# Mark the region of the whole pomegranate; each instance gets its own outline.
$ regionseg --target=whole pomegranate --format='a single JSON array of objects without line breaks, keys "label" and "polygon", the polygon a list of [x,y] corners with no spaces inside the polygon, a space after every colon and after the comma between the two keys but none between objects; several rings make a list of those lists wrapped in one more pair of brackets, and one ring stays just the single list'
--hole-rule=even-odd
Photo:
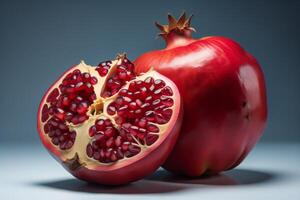
[{"label": "whole pomegranate", "polygon": [[140,179],[156,170],[165,160],[175,144],[181,126],[181,108],[180,96],[176,85],[166,77],[152,70],[140,76],[136,76],[134,72],[134,65],[123,55],[119,55],[116,60],[103,62],[96,67],[89,66],[82,62],[65,72],[47,91],[40,104],[37,122],[39,135],[44,145],[48,150],[71,174],[80,179],[92,182],[113,185],[123,184]]},{"label": "whole pomegranate", "polygon": [[191,34],[194,30],[190,25],[191,17],[187,19],[185,13],[177,20],[169,14],[168,18],[169,24],[165,25],[155,24],[163,32],[159,34],[166,40],[166,49],[157,50],[143,54],[134,61],[136,72],[140,73],[145,72],[152,67],[175,82],[183,99],[184,109],[184,117],[181,132],[173,151],[163,166],[171,172],[184,174],[190,176],[198,176],[205,173],[216,173],[233,168],[241,162],[253,147],[260,137],[264,129],[267,117],[266,91],[263,73],[257,61],[238,44],[232,40],[224,37],[211,36],[198,39],[191,38]]}]

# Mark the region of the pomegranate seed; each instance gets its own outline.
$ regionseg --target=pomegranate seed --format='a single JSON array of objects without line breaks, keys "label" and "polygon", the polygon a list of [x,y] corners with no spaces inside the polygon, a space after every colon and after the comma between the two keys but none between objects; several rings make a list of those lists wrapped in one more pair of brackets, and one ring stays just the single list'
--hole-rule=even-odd
[{"label": "pomegranate seed", "polygon": [[126,110],[127,112],[128,106],[126,105],[124,106],[120,108],[119,108],[118,113],[119,117],[120,115],[121,117],[126,115]]},{"label": "pomegranate seed", "polygon": [[138,107],[136,102],[132,102],[129,104],[129,108],[133,109],[134,110],[138,108],[136,107]]},{"label": "pomegranate seed", "polygon": [[82,115],[78,117],[78,123],[82,123],[88,119],[88,116],[84,115]]},{"label": "pomegranate seed", "polygon": [[75,69],[73,72],[73,74],[77,75],[81,73],[82,72],[78,69]]},{"label": "pomegranate seed", "polygon": [[168,86],[166,86],[166,87],[162,89],[162,93],[163,95],[172,96],[173,94],[173,93],[172,89]]},{"label": "pomegranate seed", "polygon": [[114,115],[116,113],[116,109],[111,103],[108,107],[107,111],[109,115]]},{"label": "pomegranate seed", "polygon": [[158,136],[158,135],[149,134],[147,135],[145,141],[146,139],[146,143],[148,146],[152,145],[156,140],[157,142]]},{"label": "pomegranate seed", "polygon": [[104,124],[104,120],[102,119],[100,119],[96,121],[96,128],[99,130],[104,130],[105,126]]},{"label": "pomegranate seed", "polygon": [[162,110],[161,114],[168,120],[170,120],[170,119],[172,115],[172,109],[170,109],[166,108]]},{"label": "pomegranate seed", "polygon": [[48,117],[49,119],[48,108],[46,104],[45,104],[42,111],[42,122],[43,122],[47,121]]},{"label": "pomegranate seed", "polygon": [[109,119],[105,119],[107,120],[104,120],[104,124],[107,126],[111,126],[112,124],[110,120]]},{"label": "pomegranate seed", "polygon": [[67,112],[66,115],[65,119],[67,119],[65,120],[70,122],[73,117],[73,114],[69,112]]},{"label": "pomegranate seed", "polygon": [[84,79],[89,80],[90,78],[90,74],[88,73],[84,73],[82,74],[84,78]]},{"label": "pomegranate seed", "polygon": [[105,158],[105,154],[104,149],[101,149],[100,152],[100,156],[101,158]]},{"label": "pomegranate seed", "polygon": [[122,117],[118,117],[118,115],[115,119],[116,124],[117,124],[121,125],[124,121]]},{"label": "pomegranate seed", "polygon": [[140,119],[138,122],[138,126],[144,128],[145,128],[147,124],[147,120],[144,118]]},{"label": "pomegranate seed", "polygon": [[88,103],[84,101],[82,102],[81,102],[77,108],[77,113],[82,114],[86,113],[86,112],[88,109]]},{"label": "pomegranate seed", "polygon": [[116,101],[115,99],[116,106],[118,106],[118,107],[122,105],[123,103],[123,98],[121,97],[117,97]]},{"label": "pomegranate seed", "polygon": [[154,83],[155,85],[156,90],[157,89],[162,88],[166,85],[164,81],[159,79],[157,79],[157,81],[156,79]]},{"label": "pomegranate seed", "polygon": [[101,77],[105,76],[108,72],[108,69],[104,68],[105,67],[101,67],[97,69],[98,72]]},{"label": "pomegranate seed", "polygon": [[154,93],[156,96],[161,94],[162,89],[158,89],[154,91]]},{"label": "pomegranate seed", "polygon": [[73,142],[71,141],[67,141],[65,144],[65,149],[69,149],[73,146]]},{"label": "pomegranate seed", "polygon": [[117,138],[115,140],[115,144],[117,147],[121,145],[121,136],[117,136]]},{"label": "pomegranate seed", "polygon": [[145,82],[147,86],[150,86],[153,82],[154,84],[154,79],[152,77],[148,77],[143,81]]},{"label": "pomegranate seed", "polygon": [[58,145],[59,144],[59,140],[56,136],[55,138],[51,138],[53,139],[51,140],[54,145]]},{"label": "pomegranate seed", "polygon": [[129,142],[127,145],[127,143],[123,143],[121,147],[123,151],[127,151],[129,146]]},{"label": "pomegranate seed", "polygon": [[55,127],[59,126],[57,125],[59,124],[55,121],[54,121],[53,117],[51,121],[50,119],[50,124]]},{"label": "pomegranate seed", "polygon": [[159,132],[159,128],[156,126],[152,124],[148,124],[147,126],[147,130],[150,132],[158,133]]},{"label": "pomegranate seed", "polygon": [[47,104],[44,104],[44,105],[42,109],[42,114],[48,114],[49,110]]},{"label": "pomegranate seed", "polygon": [[98,81],[96,77],[92,77],[90,80],[90,83],[93,85],[95,85]]},{"label": "pomegranate seed", "polygon": [[100,131],[98,132],[97,133],[94,138],[96,141],[100,142],[105,140],[104,132]]},{"label": "pomegranate seed", "polygon": [[117,90],[121,87],[121,83],[117,81],[114,81],[111,86],[112,91],[113,90]]},{"label": "pomegranate seed", "polygon": [[160,114],[156,114],[155,117],[157,123],[160,124],[164,124],[168,122],[168,120],[167,120]]},{"label": "pomegranate seed", "polygon": [[136,126],[131,126],[129,130],[130,134],[134,135],[134,136],[138,134],[138,127]]},{"label": "pomegranate seed", "polygon": [[62,104],[65,106],[69,106],[70,102],[70,101],[67,96],[64,96],[63,99]]},{"label": "pomegranate seed", "polygon": [[155,120],[155,113],[152,111],[147,111],[145,114],[147,120],[151,122],[154,122]]},{"label": "pomegranate seed", "polygon": [[44,126],[44,132],[47,133],[50,131],[50,126],[47,122]]},{"label": "pomegranate seed", "polygon": [[118,77],[122,80],[126,80],[127,76],[126,72],[120,72],[118,75]]},{"label": "pomegranate seed", "polygon": [[59,95],[59,91],[56,87],[48,96],[46,101],[49,102],[54,102],[58,96]]},{"label": "pomegranate seed", "polygon": [[157,106],[161,103],[160,99],[157,99],[153,101],[152,104],[153,106]]},{"label": "pomegranate seed", "polygon": [[93,157],[95,160],[99,160],[100,158],[100,153],[99,152],[95,152],[93,153]]},{"label": "pomegranate seed", "polygon": [[147,96],[147,91],[146,87],[142,87],[140,90],[140,97],[141,99],[145,99]]},{"label": "pomegranate seed", "polygon": [[138,115],[135,117],[140,117],[140,114],[142,114],[142,110],[140,109],[138,109],[134,111],[134,114]]},{"label": "pomegranate seed", "polygon": [[53,130],[49,132],[48,135],[50,137],[56,136],[55,135],[55,131]]},{"label": "pomegranate seed", "polygon": [[122,128],[126,129],[127,131],[131,126],[131,124],[129,123],[124,123],[123,125],[122,123]]},{"label": "pomegranate seed", "polygon": [[124,156],[123,151],[122,153],[121,149],[117,149],[117,154],[116,154],[119,159],[122,159]]},{"label": "pomegranate seed", "polygon": [[116,161],[117,159],[117,158],[116,154],[113,153],[110,158],[112,162],[113,161]]},{"label": "pomegranate seed", "polygon": [[141,105],[141,108],[145,110],[146,109],[151,105],[149,103],[145,103]]},{"label": "pomegranate seed", "polygon": [[111,137],[112,138],[108,138],[110,139],[106,141],[106,147],[108,148],[112,147],[114,143],[114,139]]},{"label": "pomegranate seed", "polygon": [[107,158],[111,158],[110,157],[112,153],[112,149],[108,149],[105,153],[105,157]]},{"label": "pomegranate seed", "polygon": [[59,108],[58,108],[56,109],[55,110],[55,114],[54,114],[56,118],[62,121],[65,119],[65,115],[64,110],[63,110]]},{"label": "pomegranate seed", "polygon": [[70,107],[70,109],[72,112],[76,112],[77,111],[77,107],[76,103],[72,103]]},{"label": "pomegranate seed", "polygon": [[90,127],[89,130],[89,136],[92,137],[94,136],[97,130],[96,131],[96,126],[94,125]]},{"label": "pomegranate seed", "polygon": [[108,138],[109,138],[113,137],[114,133],[114,129],[111,127],[107,128],[104,132],[104,135]]},{"label": "pomegranate seed", "polygon": [[119,93],[122,97],[123,96],[127,95],[128,91],[127,89],[121,89]]},{"label": "pomegranate seed", "polygon": [[168,107],[169,107],[173,106],[174,102],[173,99],[169,98],[162,100],[162,104]]},{"label": "pomegranate seed", "polygon": [[58,138],[60,142],[64,142],[65,140],[65,136],[62,135]]},{"label": "pomegranate seed", "polygon": [[136,90],[136,82],[134,81],[135,82],[131,82],[129,86],[128,90],[132,92]]},{"label": "pomegranate seed", "polygon": [[137,89],[141,87],[142,87],[143,83],[143,81],[139,80],[134,83],[136,83],[136,87]]},{"label": "pomegranate seed", "polygon": [[137,146],[133,145],[129,145],[128,150],[132,153],[134,153],[134,155],[140,152],[140,148]]},{"label": "pomegranate seed", "polygon": [[127,97],[123,97],[124,102],[127,104],[128,104],[133,100],[131,98]]},{"label": "pomegranate seed", "polygon": [[94,142],[92,144],[92,148],[95,150],[99,149],[98,148],[98,143]]},{"label": "pomegranate seed", "polygon": [[88,157],[92,157],[93,153],[93,150],[91,145],[89,144],[88,143],[86,151],[88,156]]},{"label": "pomegranate seed", "polygon": [[148,91],[152,91],[150,92],[154,91],[155,87],[153,84],[148,88],[150,90]]},{"label": "pomegranate seed", "polygon": [[134,98],[140,98],[141,96],[141,92],[139,91],[133,93]]},{"label": "pomegranate seed", "polygon": [[76,132],[74,131],[72,131],[70,135],[70,138],[74,140],[75,140],[76,136]]},{"label": "pomegranate seed", "polygon": [[71,120],[71,122],[75,125],[79,123],[79,119],[78,116],[74,116]]},{"label": "pomegranate seed", "polygon": [[147,98],[146,96],[145,102],[152,102],[153,98],[152,96],[148,96]]},{"label": "pomegranate seed", "polygon": [[136,99],[135,101],[138,106],[140,107],[143,103],[140,99]]}]

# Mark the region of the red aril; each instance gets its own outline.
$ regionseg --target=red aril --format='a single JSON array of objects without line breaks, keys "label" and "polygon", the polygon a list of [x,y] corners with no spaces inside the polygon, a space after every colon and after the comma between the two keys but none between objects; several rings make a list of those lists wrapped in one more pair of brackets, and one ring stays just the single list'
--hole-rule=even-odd
[{"label": "red aril", "polygon": [[139,76],[135,76],[133,64],[123,55],[119,55],[116,60],[103,62],[94,68],[82,62],[67,71],[48,89],[41,102],[38,112],[38,129],[39,135],[44,145],[48,150],[71,174],[80,179],[92,182],[114,185],[123,184],[140,179],[156,170],[165,160],[175,144],[181,123],[181,111],[180,96],[174,83],[167,78],[152,70]]},{"label": "red aril", "polygon": [[194,29],[190,27],[190,18],[186,20],[185,13],[177,20],[169,15],[169,25],[157,25],[162,32],[160,35],[166,40],[166,48],[146,53],[137,58],[134,63],[137,73],[145,72],[152,67],[175,82],[181,94],[184,108],[184,118],[181,132],[173,151],[164,165],[165,168],[173,172],[193,176],[198,176],[204,173],[215,173],[235,167],[243,160],[259,139],[264,129],[267,117],[267,109],[266,92],[263,72],[255,58],[245,51],[239,44],[228,38],[213,36],[196,39],[192,38],[191,34]]}]

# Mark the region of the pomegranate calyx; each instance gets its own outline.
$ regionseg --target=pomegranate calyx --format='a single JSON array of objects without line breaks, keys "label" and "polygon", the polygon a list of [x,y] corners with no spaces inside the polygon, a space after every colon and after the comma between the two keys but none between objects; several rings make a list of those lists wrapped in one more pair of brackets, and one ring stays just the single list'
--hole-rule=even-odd
[{"label": "pomegranate calyx", "polygon": [[191,32],[196,32],[196,30],[192,27],[190,26],[193,15],[192,15],[188,18],[186,18],[186,14],[184,11],[177,21],[171,14],[168,14],[168,24],[166,25],[162,25],[157,22],[155,22],[155,24],[162,32],[157,35],[164,37],[162,38],[167,38],[171,33],[175,33],[178,35],[185,35],[187,31],[189,34],[189,36]]},{"label": "pomegranate calyx", "polygon": [[80,161],[80,159],[77,152],[76,152],[73,158],[69,159],[68,159],[65,161],[63,161],[64,164],[69,170],[74,171],[86,165],[86,163]]},{"label": "pomegranate calyx", "polygon": [[127,58],[127,56],[125,52],[121,53],[118,53],[116,57],[116,60],[123,60]]}]

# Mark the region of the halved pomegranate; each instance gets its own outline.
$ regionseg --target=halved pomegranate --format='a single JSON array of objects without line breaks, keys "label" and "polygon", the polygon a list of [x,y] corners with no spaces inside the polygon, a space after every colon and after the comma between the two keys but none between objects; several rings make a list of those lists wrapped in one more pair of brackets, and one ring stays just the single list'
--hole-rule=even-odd
[{"label": "halved pomegranate", "polygon": [[96,67],[89,66],[82,62],[65,72],[49,89],[41,101],[38,113],[38,132],[43,143],[49,151],[71,174],[80,179],[93,182],[114,185],[123,184],[140,179],[156,170],[165,160],[175,144],[181,123],[181,105],[179,93],[174,83],[162,75],[152,70],[140,76],[136,77],[133,70],[134,66],[124,55],[119,55],[116,60],[103,62]]}]

